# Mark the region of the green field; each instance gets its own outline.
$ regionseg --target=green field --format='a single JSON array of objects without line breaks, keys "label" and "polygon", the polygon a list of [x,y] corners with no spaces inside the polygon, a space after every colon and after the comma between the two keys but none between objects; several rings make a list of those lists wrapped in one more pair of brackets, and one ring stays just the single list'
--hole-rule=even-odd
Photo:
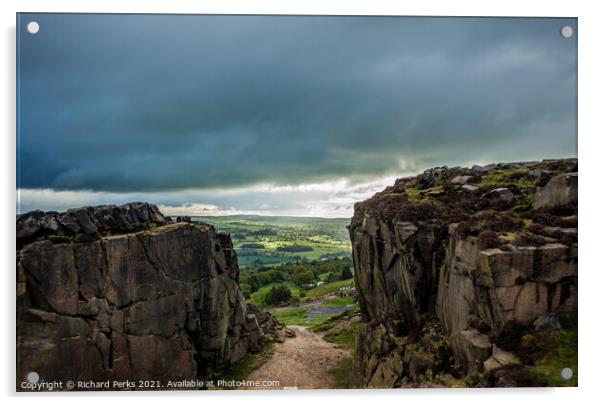
[{"label": "green field", "polygon": [[347,280],[342,280],[324,284],[311,289],[306,292],[306,297],[309,299],[317,299],[329,294],[337,291],[341,288],[346,287],[354,287],[354,279],[349,279]]},{"label": "green field", "polygon": [[349,218],[325,218],[237,215],[235,216],[207,217],[195,217],[191,219],[205,222],[214,225],[218,231],[230,233],[238,258],[239,267],[247,267],[255,264],[270,265],[308,260],[319,260],[336,257],[349,256],[351,252],[351,245],[346,227],[349,223]]},{"label": "green field", "polygon": [[[297,263],[278,264],[273,266],[259,265],[249,266],[241,269],[239,283],[241,290],[247,301],[260,307],[273,306],[282,306],[290,304],[303,303],[330,297],[341,290],[347,290],[354,286],[354,281],[352,277],[352,262],[350,257],[338,258]],[[286,287],[290,293],[290,298],[284,298],[280,304],[266,302],[266,297],[272,289],[278,287]],[[348,269],[345,275],[343,269]],[[338,306],[337,303],[330,306]]]}]

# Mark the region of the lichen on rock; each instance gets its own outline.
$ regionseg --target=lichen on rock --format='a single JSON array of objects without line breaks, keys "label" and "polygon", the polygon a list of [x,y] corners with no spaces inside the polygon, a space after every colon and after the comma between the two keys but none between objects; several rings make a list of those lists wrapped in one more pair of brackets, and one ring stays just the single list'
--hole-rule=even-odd
[{"label": "lichen on rock", "polygon": [[[529,326],[538,318],[551,312],[572,320],[577,316],[577,163],[575,159],[489,165],[484,167],[430,169],[415,177],[401,179],[366,201],[357,203],[349,231],[352,242],[356,285],[365,326],[358,337],[352,385],[358,387],[434,386],[443,381],[446,374],[465,380],[484,371],[484,364],[493,354],[494,343],[507,325],[516,323]],[[451,351],[452,361],[441,361],[449,351],[433,352],[424,347],[423,329],[426,322],[441,325],[440,337]],[[513,376],[523,376],[526,371],[508,363]],[[487,381],[509,380],[508,373],[497,370],[498,379]],[[521,377],[523,381],[542,382]]]},{"label": "lichen on rock", "polygon": [[89,207],[60,213],[32,212],[17,218],[17,382],[23,381],[27,372],[36,371],[43,381],[58,380],[148,380],[163,382],[210,377],[224,367],[239,360],[250,350],[256,350],[262,330],[254,326],[238,284],[239,271],[235,253],[229,236],[217,233],[214,227],[205,223],[171,222],[153,204],[133,203],[118,207],[110,206]]}]

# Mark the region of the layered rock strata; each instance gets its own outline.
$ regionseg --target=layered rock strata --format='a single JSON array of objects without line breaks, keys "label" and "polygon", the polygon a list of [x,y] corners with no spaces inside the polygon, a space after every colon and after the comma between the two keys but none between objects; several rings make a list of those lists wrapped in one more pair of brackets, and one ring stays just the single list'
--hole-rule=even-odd
[{"label": "layered rock strata", "polygon": [[18,217],[17,225],[17,388],[31,370],[37,372],[42,381],[73,381],[138,380],[158,381],[164,386],[170,381],[210,377],[224,367],[239,360],[250,350],[257,350],[261,330],[256,325],[255,315],[248,314],[238,283],[239,271],[235,253],[229,236],[217,233],[213,226],[202,223],[172,223],[152,204],[134,203],[121,206],[86,207],[61,213],[36,211]]},{"label": "layered rock strata", "polygon": [[434,376],[450,374],[457,378],[486,371],[483,365],[493,356],[488,365],[499,363],[500,351],[495,351],[495,341],[507,328],[522,325],[530,326],[539,317],[552,313],[565,318],[576,319],[577,299],[577,160],[555,160],[551,161],[490,165],[485,167],[429,169],[416,177],[397,180],[395,184],[368,200],[357,204],[349,231],[352,242],[356,285],[365,325],[358,337],[352,381],[354,387],[381,387],[445,385],[444,381]]}]

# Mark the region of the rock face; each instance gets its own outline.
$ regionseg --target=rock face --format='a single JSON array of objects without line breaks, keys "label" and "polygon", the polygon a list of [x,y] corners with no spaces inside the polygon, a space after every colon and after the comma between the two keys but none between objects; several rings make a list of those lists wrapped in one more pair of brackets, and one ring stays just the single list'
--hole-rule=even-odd
[{"label": "rock face", "polygon": [[[395,184],[368,200],[357,204],[349,231],[352,242],[356,286],[366,327],[359,333],[351,384],[356,387],[385,387],[446,385],[440,377],[449,374],[459,377],[484,372],[484,363],[493,356],[488,365],[510,358],[500,351],[493,352],[496,340],[509,324],[532,325],[535,320],[548,313],[556,313],[564,317],[576,318],[577,302],[577,206],[575,160],[551,161],[489,165],[485,167],[431,169],[414,178],[399,179]],[[549,173],[549,183],[542,185],[542,172]]]},{"label": "rock face", "polygon": [[155,205],[144,203],[136,202],[120,206],[108,205],[72,209],[62,213],[54,212],[33,211],[22,215],[17,218],[17,225],[16,238],[18,247],[37,240],[49,240],[54,242],[77,241],[88,241],[103,235],[120,234],[142,230],[154,226],[166,224],[172,222],[168,217],[164,217]]},{"label": "rock face", "polygon": [[534,204],[534,208],[553,207],[560,206],[569,204],[573,202],[577,199],[578,185],[578,173],[574,172],[575,173],[567,173],[557,176],[552,179],[537,193]]},{"label": "rock face", "polygon": [[165,383],[171,380],[201,378],[213,375],[223,367],[241,359],[258,340],[261,330],[252,327],[238,283],[239,268],[229,235],[218,234],[212,226],[201,223],[170,223],[154,205],[136,203],[119,206],[90,207],[59,213],[32,212],[17,219],[17,385],[29,371],[36,371],[42,380],[151,380]]}]

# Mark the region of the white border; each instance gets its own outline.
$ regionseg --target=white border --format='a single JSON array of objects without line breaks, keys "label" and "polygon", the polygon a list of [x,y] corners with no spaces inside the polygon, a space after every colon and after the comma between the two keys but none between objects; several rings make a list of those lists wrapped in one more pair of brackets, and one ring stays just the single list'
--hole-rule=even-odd
[{"label": "white border", "polygon": [[218,0],[196,1],[174,0],[84,0],[80,1],[4,0],[0,2],[3,33],[1,61],[3,94],[0,100],[3,125],[2,166],[2,228],[0,246],[5,264],[2,281],[2,312],[1,353],[0,382],[3,394],[10,401],[57,403],[105,403],[124,395],[112,393],[82,393],[42,395],[14,395],[14,318],[15,277],[14,272],[15,165],[15,12],[101,12],[251,14],[304,14],[490,16],[551,16],[579,18],[579,122],[580,205],[580,267],[579,389],[412,390],[316,391],[265,393],[252,392],[154,393],[129,393],[125,395],[151,404],[178,401],[211,402],[245,404],[249,401],[264,403],[304,403],[317,400],[338,401],[339,396],[344,402],[361,403],[373,400],[382,401],[390,400],[409,402],[437,401],[447,403],[507,404],[519,400],[542,401],[565,404],[597,397],[602,383],[600,344],[602,333],[599,309],[601,303],[602,273],[596,253],[601,242],[600,207],[602,168],[598,163],[602,154],[600,146],[600,119],[601,71],[602,17],[594,2],[552,1],[531,2],[511,0],[494,2],[453,0],[401,2],[380,0],[363,1],[353,0]]}]

